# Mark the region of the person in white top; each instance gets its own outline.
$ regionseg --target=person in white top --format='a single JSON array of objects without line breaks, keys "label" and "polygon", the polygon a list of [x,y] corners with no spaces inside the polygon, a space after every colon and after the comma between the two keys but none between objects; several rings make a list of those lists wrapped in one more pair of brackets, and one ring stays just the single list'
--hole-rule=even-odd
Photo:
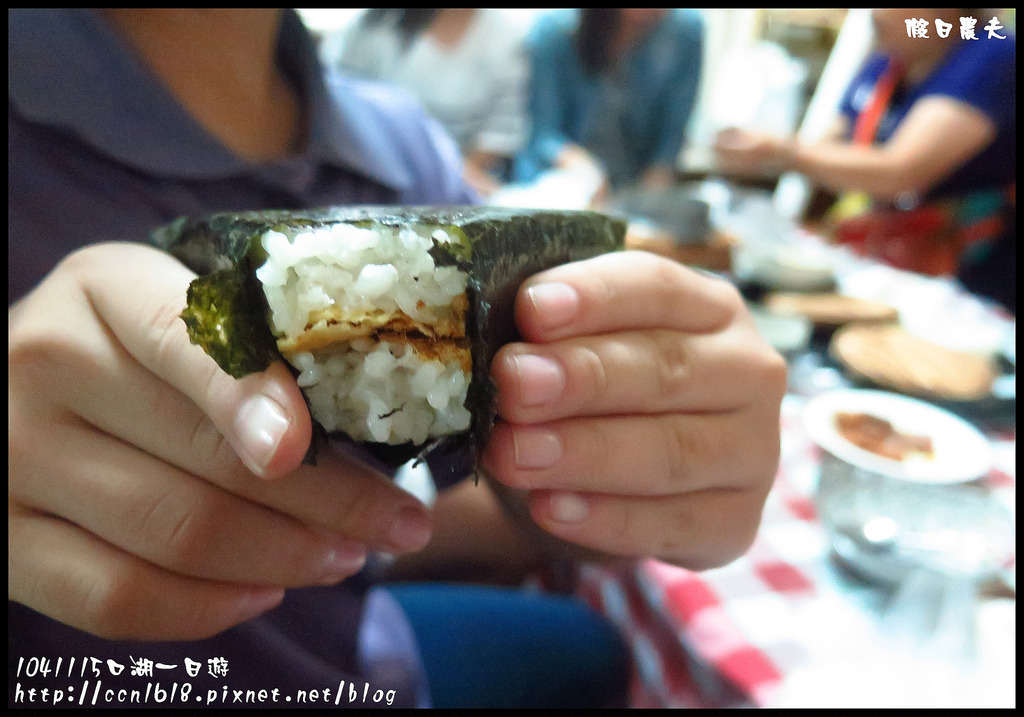
[{"label": "person in white top", "polygon": [[501,10],[465,8],[457,9],[368,9],[349,27],[325,38],[320,50],[324,60],[344,72],[397,85],[418,98],[429,114],[440,122],[456,142],[464,158],[466,180],[486,197],[506,178],[512,159],[527,139],[526,87],[528,68],[518,23]]}]

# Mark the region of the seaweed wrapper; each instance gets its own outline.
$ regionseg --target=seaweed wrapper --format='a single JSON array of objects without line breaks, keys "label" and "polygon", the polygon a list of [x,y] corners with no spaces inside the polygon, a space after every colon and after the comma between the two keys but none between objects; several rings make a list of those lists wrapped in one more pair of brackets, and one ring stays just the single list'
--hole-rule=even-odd
[{"label": "seaweed wrapper", "polygon": [[[438,439],[428,445],[399,450],[377,445],[377,456],[393,467],[413,456],[434,452],[448,455],[443,464],[462,476],[473,470],[495,420],[495,387],[489,376],[489,364],[502,345],[520,339],[514,320],[514,303],[520,284],[530,275],[555,266],[622,249],[626,223],[596,212],[507,209],[487,207],[386,207],[364,206],[300,211],[275,211],[217,214],[199,218],[182,218],[154,233],[151,240],[200,275],[190,286],[187,306],[182,315],[193,343],[200,345],[228,373],[237,377],[260,371],[281,357],[268,324],[268,309],[254,271],[267,259],[259,239],[268,230],[291,232],[342,222],[370,228],[417,225],[444,230],[454,241],[435,244],[431,252],[437,265],[455,265],[469,274],[467,332],[472,344],[473,376],[466,402],[474,418],[468,434]],[[313,458],[322,436],[310,449]]]}]

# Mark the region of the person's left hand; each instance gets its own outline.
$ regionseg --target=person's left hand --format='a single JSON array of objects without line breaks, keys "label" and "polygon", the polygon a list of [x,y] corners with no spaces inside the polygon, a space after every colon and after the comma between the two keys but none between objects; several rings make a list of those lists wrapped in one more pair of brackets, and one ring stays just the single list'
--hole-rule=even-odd
[{"label": "person's left hand", "polygon": [[792,169],[795,162],[797,145],[794,139],[781,137],[734,128],[721,131],[716,135],[713,146],[716,163],[719,169],[727,174],[744,177],[773,176]]},{"label": "person's left hand", "polygon": [[696,570],[723,565],[744,553],[753,541],[779,459],[779,408],[786,384],[786,363],[759,336],[738,292],[727,282],[654,255],[633,251],[614,253],[544,271],[523,284],[516,301],[517,324],[526,341],[505,346],[492,362],[492,375],[498,387],[499,421],[484,455],[484,467],[496,481],[526,495],[531,519],[556,538],[616,557],[654,557]]},{"label": "person's left hand", "polygon": [[466,183],[483,198],[489,197],[501,187],[500,182],[485,170],[475,164],[467,161],[463,167],[463,178]]}]

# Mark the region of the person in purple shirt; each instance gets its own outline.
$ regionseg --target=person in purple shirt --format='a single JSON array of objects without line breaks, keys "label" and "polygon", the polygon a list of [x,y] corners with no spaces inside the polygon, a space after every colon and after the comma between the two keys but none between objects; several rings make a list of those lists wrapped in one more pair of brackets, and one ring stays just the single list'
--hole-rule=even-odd
[{"label": "person in purple shirt", "polygon": [[785,364],[758,336],[735,290],[725,282],[650,255],[630,253],[566,265],[528,279],[517,298],[517,322],[524,340],[504,348],[492,365],[502,419],[483,457],[495,483],[445,485],[431,511],[374,469],[339,448],[312,467],[300,465],[310,440],[311,421],[295,382],[282,364],[237,381],[188,341],[178,317],[192,273],[144,240],[153,228],[186,213],[362,203],[456,204],[476,201],[463,183],[455,145],[410,99],[388,88],[325,74],[297,13],[273,10],[20,10],[9,10],[9,704],[28,707],[59,695],[69,704],[107,707],[145,692],[146,706],[537,706],[599,706],[623,701],[626,671],[623,643],[605,621],[574,599],[478,585],[394,581],[472,579],[515,583],[554,560],[658,558],[696,569],[724,564],[746,550],[753,538],[778,459],[778,410],[785,384]]}]

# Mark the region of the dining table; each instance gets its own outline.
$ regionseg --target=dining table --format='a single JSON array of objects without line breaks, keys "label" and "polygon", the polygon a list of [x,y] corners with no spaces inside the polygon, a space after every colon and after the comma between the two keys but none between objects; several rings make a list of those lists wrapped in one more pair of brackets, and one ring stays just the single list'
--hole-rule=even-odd
[{"label": "dining table", "polygon": [[[780,460],[755,539],[745,555],[719,568],[695,571],[649,558],[622,568],[588,563],[579,567],[578,594],[621,629],[633,656],[630,706],[678,708],[948,708],[1009,707],[1015,706],[1015,560],[1011,553],[971,596],[969,608],[959,614],[970,640],[955,642],[943,638],[936,606],[916,605],[897,611],[901,586],[868,578],[839,557],[816,495],[828,452],[816,441],[807,421],[808,405],[825,392],[862,388],[864,383],[837,364],[829,350],[830,333],[814,330],[804,345],[784,352],[789,368],[789,389],[780,406]],[[893,268],[833,245],[813,229],[795,223],[786,242],[828,252],[836,278],[831,291],[891,305],[898,310],[901,322],[920,334],[950,343],[980,344],[1015,361],[1015,318],[999,307],[966,293],[952,278],[923,276]],[[1015,399],[1012,374],[1003,378],[1003,394],[987,401],[935,403],[978,429],[991,446],[991,462],[969,485],[1015,517]],[[754,310],[760,312],[764,290],[751,291],[744,278],[730,269],[721,273],[738,284]]]}]

